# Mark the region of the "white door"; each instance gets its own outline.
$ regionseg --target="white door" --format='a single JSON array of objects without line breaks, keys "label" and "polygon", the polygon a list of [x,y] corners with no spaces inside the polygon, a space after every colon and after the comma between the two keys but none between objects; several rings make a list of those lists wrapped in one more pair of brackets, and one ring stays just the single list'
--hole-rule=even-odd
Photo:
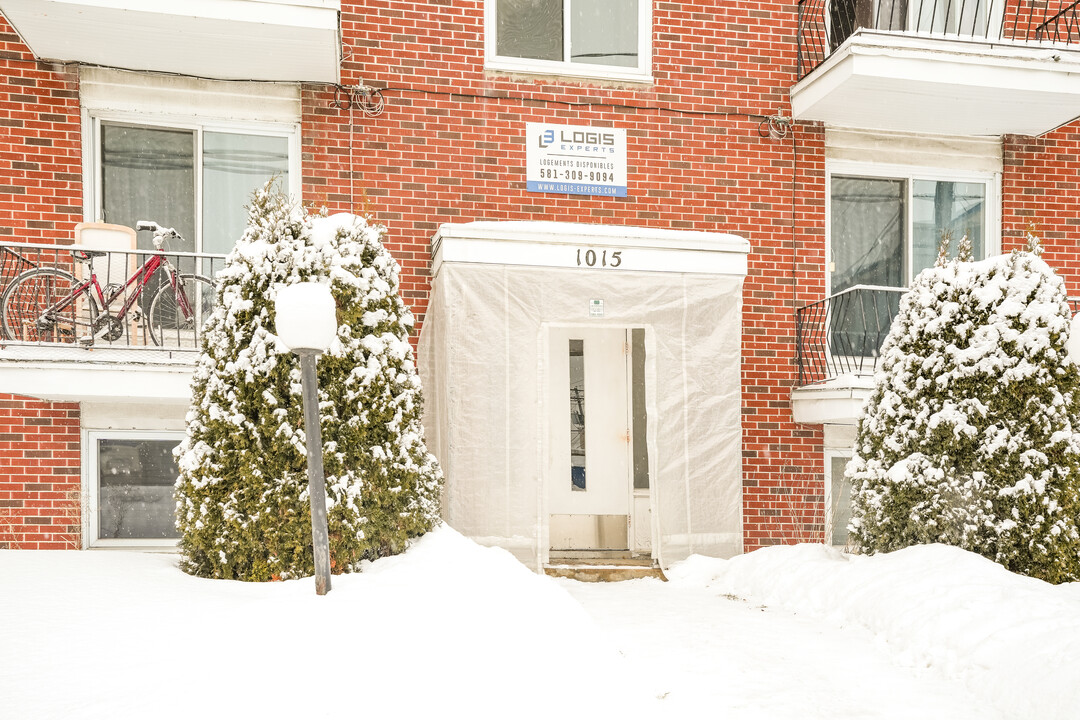
[{"label": "white door", "polygon": [[550,519],[550,545],[553,550],[627,550],[632,490],[632,447],[630,393],[630,348],[628,331],[622,328],[552,328],[549,333],[547,387],[548,448],[546,478]]}]

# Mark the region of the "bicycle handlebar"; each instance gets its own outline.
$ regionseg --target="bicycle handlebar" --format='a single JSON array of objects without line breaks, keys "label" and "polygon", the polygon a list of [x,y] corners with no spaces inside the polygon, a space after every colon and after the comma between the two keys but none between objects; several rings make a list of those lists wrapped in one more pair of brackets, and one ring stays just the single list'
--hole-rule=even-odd
[{"label": "bicycle handlebar", "polygon": [[162,249],[165,237],[169,237],[182,238],[176,230],[172,228],[164,228],[154,221],[142,220],[136,222],[136,230],[148,230],[153,232],[153,244],[158,250]]}]

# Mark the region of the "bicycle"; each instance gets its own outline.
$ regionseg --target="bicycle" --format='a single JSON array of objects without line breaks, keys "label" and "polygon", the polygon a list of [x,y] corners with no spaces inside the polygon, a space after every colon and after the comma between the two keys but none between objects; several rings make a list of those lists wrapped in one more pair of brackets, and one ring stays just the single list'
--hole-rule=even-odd
[{"label": "bicycle", "polygon": [[[125,282],[101,287],[94,269],[94,258],[108,256],[109,252],[77,248],[72,250],[73,261],[88,265],[88,278],[80,279],[68,271],[53,267],[35,267],[17,275],[0,297],[0,325],[6,338],[19,341],[94,344],[97,337],[112,342],[125,335],[124,321],[130,314],[138,323],[145,319],[145,326],[154,345],[163,346],[166,332],[175,334],[178,346],[198,347],[200,329],[212,310],[214,299],[214,284],[208,277],[191,273],[180,273],[167,258],[163,249],[168,238],[183,239],[176,231],[149,221],[138,221],[136,230],[152,230],[155,249]],[[162,283],[154,295],[145,318],[137,302],[151,280],[163,267],[169,283]],[[123,295],[125,300],[114,313],[111,305]]]}]

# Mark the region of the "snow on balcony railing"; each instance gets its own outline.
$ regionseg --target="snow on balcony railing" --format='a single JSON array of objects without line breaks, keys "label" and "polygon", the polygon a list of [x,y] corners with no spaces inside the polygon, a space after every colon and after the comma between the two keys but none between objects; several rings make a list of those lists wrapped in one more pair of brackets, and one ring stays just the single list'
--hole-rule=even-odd
[{"label": "snow on balcony railing", "polygon": [[1080,45],[1080,0],[842,0],[798,0],[798,78],[802,78],[829,57],[859,28],[932,37],[973,39],[991,42],[1008,41],[1029,44]]},{"label": "snow on balcony railing", "polygon": [[63,346],[89,348],[148,348],[195,351],[200,348],[201,329],[214,303],[213,277],[224,265],[224,255],[148,250],[94,250],[75,245],[0,243],[0,347],[25,346]]}]

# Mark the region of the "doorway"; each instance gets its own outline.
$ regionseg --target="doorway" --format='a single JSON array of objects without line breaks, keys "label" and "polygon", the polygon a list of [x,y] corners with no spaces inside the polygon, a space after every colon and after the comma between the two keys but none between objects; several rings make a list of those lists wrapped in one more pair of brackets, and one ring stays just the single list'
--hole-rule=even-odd
[{"label": "doorway", "polygon": [[651,530],[645,402],[645,329],[613,327],[550,327],[549,331],[546,401],[548,463],[545,472],[551,552],[581,554],[626,553],[635,555],[651,553]]}]

